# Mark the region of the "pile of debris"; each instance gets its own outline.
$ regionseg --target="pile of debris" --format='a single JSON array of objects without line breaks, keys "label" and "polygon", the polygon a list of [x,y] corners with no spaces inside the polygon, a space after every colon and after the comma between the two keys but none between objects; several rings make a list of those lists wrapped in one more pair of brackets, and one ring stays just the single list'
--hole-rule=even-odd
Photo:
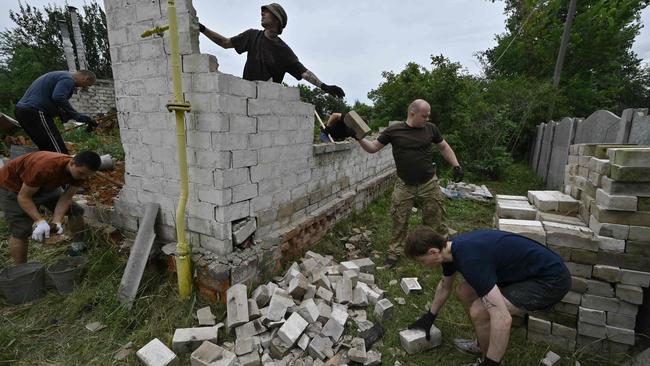
[{"label": "pile of debris", "polygon": [[[209,325],[205,327],[177,329],[173,337],[171,350],[156,338],[136,353],[141,361],[148,365],[169,365],[177,360],[176,354],[191,353],[191,365],[336,365],[354,363],[368,366],[381,364],[381,354],[371,347],[383,336],[383,327],[379,324],[393,315],[394,307],[390,300],[384,297],[384,291],[375,284],[374,274],[375,265],[369,257],[336,263],[331,256],[325,256],[309,251],[298,265],[295,261],[283,276],[257,287],[248,299],[246,284],[236,284],[227,290],[227,309],[226,330],[236,336],[235,344],[228,342],[218,345],[218,330],[225,325],[221,323],[215,325],[215,319],[208,308],[200,309],[197,313],[200,325]],[[441,343],[441,332],[434,326],[431,330],[431,340],[427,341],[423,330],[407,330],[400,332],[401,345],[411,354],[435,347]],[[404,278],[400,285],[406,293],[421,290],[416,278]],[[345,334],[346,324],[355,324],[359,332],[356,338]],[[370,306],[374,307],[372,318],[377,324],[370,320],[366,310]]]},{"label": "pile of debris", "polygon": [[496,227],[500,229],[517,233],[533,239],[547,246],[563,258],[572,276],[572,289],[550,312],[540,312],[528,318],[528,339],[543,342],[571,350],[584,347],[597,352],[614,353],[625,352],[636,343],[637,315],[644,311],[644,288],[650,287],[650,246],[648,241],[650,237],[650,148],[620,147],[604,144],[572,144],[566,170],[564,193],[557,191],[529,191],[527,197],[497,195]]},{"label": "pile of debris", "polygon": [[444,187],[441,188],[442,192],[449,198],[454,199],[468,199],[477,201],[482,202],[487,202],[492,200],[493,196],[489,190],[485,185],[478,186],[478,185],[462,182],[453,183],[453,182]]}]

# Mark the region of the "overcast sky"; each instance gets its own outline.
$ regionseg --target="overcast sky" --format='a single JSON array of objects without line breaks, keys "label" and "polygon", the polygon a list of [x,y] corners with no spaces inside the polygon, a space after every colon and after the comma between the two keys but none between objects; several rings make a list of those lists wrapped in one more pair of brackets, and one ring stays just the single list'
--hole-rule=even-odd
[{"label": "overcast sky", "polygon": [[[505,30],[503,8],[504,3],[484,0],[334,0],[324,1],[302,0],[281,0],[281,4],[288,14],[288,23],[281,37],[292,48],[303,64],[324,82],[341,86],[346,91],[346,99],[350,104],[357,100],[368,103],[367,93],[379,85],[382,71],[401,71],[407,63],[412,61],[428,67],[431,54],[442,54],[456,62],[460,62],[469,73],[480,74],[480,66],[475,54],[495,45],[494,37]],[[233,36],[249,28],[260,28],[260,6],[266,1],[236,0],[194,0],[193,4],[202,23],[225,36]],[[205,37],[200,35],[200,46],[203,53],[210,53],[218,58],[221,72],[241,76],[246,54],[239,55],[232,49],[224,50]],[[646,62],[650,62],[650,28],[643,28],[634,45],[634,51]],[[9,9],[18,9],[18,0],[1,0],[0,5],[0,30],[13,27],[8,15]],[[24,0],[31,5],[41,7],[48,3],[65,4],[65,1],[41,0]],[[650,24],[650,7],[642,12],[642,23]],[[291,85],[299,83],[288,73],[283,81]],[[68,0],[67,3],[81,8],[84,0]]]}]

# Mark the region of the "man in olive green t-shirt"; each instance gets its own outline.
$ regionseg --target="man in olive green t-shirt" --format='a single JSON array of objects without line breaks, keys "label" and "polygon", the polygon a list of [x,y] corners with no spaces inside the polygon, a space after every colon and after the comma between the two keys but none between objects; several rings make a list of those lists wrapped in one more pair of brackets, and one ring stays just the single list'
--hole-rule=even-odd
[{"label": "man in olive green t-shirt", "polygon": [[370,154],[375,153],[388,144],[392,144],[392,152],[395,162],[398,176],[392,197],[391,215],[393,219],[393,232],[387,265],[394,266],[401,253],[408,229],[408,220],[414,203],[418,204],[422,211],[423,224],[429,226],[440,235],[447,236],[448,230],[444,223],[444,197],[437,182],[436,171],[433,158],[432,144],[436,145],[443,157],[453,168],[454,181],[462,181],[463,173],[453,150],[443,138],[436,126],[428,121],[431,109],[429,103],[421,99],[417,99],[408,106],[407,121],[392,125],[385,129],[376,140],[359,140],[361,147]]}]

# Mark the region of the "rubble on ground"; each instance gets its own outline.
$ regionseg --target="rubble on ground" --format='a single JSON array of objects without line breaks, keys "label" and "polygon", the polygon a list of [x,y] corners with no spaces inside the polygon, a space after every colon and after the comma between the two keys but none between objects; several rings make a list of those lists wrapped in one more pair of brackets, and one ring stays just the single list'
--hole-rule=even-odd
[{"label": "rubble on ground", "polygon": [[[172,349],[178,354],[191,353],[192,365],[312,365],[356,363],[368,366],[381,364],[381,354],[372,347],[385,333],[381,325],[370,320],[368,314],[372,310],[376,321],[381,322],[391,317],[395,307],[391,301],[384,297],[384,291],[375,284],[374,276],[375,264],[368,258],[355,259],[338,263],[330,257],[309,251],[300,262],[293,262],[284,275],[253,288],[248,298],[249,288],[244,284],[235,284],[227,290],[227,301],[226,330],[235,336],[235,341],[218,344],[221,323],[215,326],[177,329],[172,342]],[[439,330],[434,326],[431,331],[432,341],[424,340],[424,330],[409,330],[402,341],[404,348],[410,353],[422,351],[440,344]],[[203,308],[196,314],[203,325],[215,321],[209,308]],[[346,332],[353,327],[358,330],[355,339]],[[399,305],[406,302],[400,298]]]}]

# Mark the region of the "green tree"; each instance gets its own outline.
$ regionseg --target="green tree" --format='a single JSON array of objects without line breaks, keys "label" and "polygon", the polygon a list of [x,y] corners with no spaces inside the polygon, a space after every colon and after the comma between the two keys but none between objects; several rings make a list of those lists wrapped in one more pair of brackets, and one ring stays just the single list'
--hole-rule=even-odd
[{"label": "green tree", "polygon": [[[69,13],[60,6],[51,4],[41,9],[19,2],[17,11],[10,10],[10,18],[17,26],[0,32],[0,98],[0,108],[6,113],[13,114],[13,106],[20,98],[32,81],[46,72],[67,69],[67,64],[64,57],[63,46],[58,24],[58,20],[64,20],[68,22],[70,35],[72,32]],[[83,37],[89,69],[94,71],[99,78],[112,78],[110,62],[105,13],[95,1],[83,6],[79,19]]]},{"label": "green tree", "polygon": [[300,84],[298,85],[301,101],[313,104],[317,113],[324,119],[332,113],[337,112],[341,112],[345,113],[351,109],[343,99],[334,97],[324,92],[319,88],[314,88]]},{"label": "green tree", "polygon": [[[577,2],[577,8],[557,97],[559,104],[556,108],[554,118],[567,115],[587,116],[597,109],[609,109],[618,114],[625,108],[643,106],[647,102],[648,88],[631,88],[644,78],[638,57],[631,48],[640,28],[640,13],[650,1],[646,0],[582,0]],[[551,0],[543,2],[535,0],[505,0],[507,17],[506,32],[496,37],[498,45],[480,54],[486,74],[491,79],[522,77],[536,82],[546,82],[552,79],[569,1],[565,0]]]}]

